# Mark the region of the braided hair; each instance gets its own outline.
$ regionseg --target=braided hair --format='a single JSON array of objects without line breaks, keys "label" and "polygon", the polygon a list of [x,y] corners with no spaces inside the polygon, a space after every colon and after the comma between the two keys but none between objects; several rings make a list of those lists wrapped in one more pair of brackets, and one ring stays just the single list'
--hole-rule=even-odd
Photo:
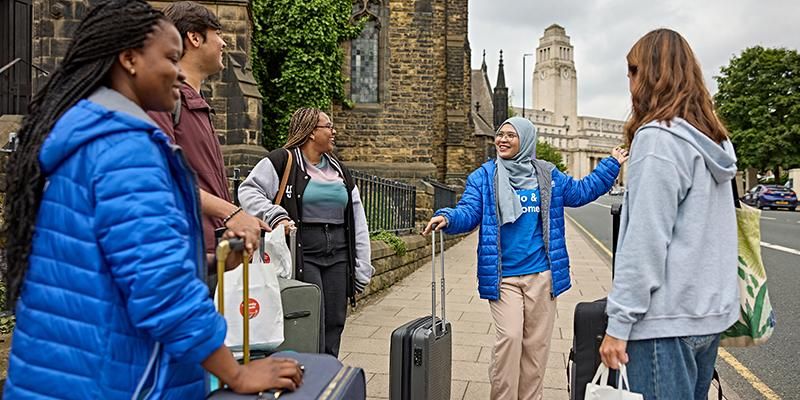
[{"label": "braided hair", "polygon": [[322,110],[315,108],[300,108],[294,112],[291,118],[289,126],[289,130],[286,144],[283,147],[287,149],[303,145],[307,140],[309,135],[311,134],[319,121],[319,117],[322,112]]},{"label": "braided hair", "polygon": [[167,21],[163,14],[142,0],[111,0],[102,2],[91,9],[79,25],[63,60],[44,85],[33,97],[19,133],[18,149],[10,156],[6,178],[7,194],[5,201],[5,221],[3,232],[6,236],[6,254],[7,264],[3,272],[8,288],[7,293],[9,306],[13,305],[19,295],[27,267],[36,218],[42,197],[45,178],[41,172],[38,156],[43,143],[58,119],[79,101],[87,97],[103,84],[108,84],[108,75],[123,50],[142,48],[151,32],[160,21]]}]

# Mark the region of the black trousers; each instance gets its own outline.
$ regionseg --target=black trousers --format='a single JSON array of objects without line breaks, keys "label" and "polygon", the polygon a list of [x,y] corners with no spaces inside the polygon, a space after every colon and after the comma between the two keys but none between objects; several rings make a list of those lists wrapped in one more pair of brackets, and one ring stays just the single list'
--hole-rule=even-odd
[{"label": "black trousers", "polygon": [[303,281],[314,284],[320,287],[322,294],[322,315],[320,338],[321,347],[320,351],[338,357],[339,349],[347,313],[347,292],[346,294],[348,260],[347,241],[346,231],[344,225],[326,224],[313,224],[303,223],[302,242],[304,265],[304,272]]}]

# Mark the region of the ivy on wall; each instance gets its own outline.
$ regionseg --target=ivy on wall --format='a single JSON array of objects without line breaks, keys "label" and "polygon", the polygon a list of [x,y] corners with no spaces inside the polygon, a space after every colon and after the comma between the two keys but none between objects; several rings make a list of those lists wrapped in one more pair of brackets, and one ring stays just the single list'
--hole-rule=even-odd
[{"label": "ivy on wall", "polygon": [[364,23],[351,21],[352,9],[352,0],[252,0],[252,10],[254,23],[253,44],[253,59],[254,73],[263,96],[263,145],[270,150],[285,144],[289,121],[293,112],[300,107],[314,107],[329,111],[334,100],[349,104],[344,98],[344,78],[342,71],[344,56],[341,44],[358,36]]}]

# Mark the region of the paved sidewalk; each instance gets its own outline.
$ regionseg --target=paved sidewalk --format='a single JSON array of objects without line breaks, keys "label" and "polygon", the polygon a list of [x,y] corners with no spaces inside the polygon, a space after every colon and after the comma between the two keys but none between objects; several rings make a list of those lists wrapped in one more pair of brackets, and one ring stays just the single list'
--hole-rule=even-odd
[{"label": "paved sidewalk", "polygon": [[[451,399],[489,399],[488,367],[494,339],[494,327],[487,302],[478,297],[476,282],[476,263],[477,233],[473,233],[445,253],[447,298],[446,303],[446,316],[453,328],[453,351]],[[428,264],[389,289],[377,299],[370,301],[349,316],[342,340],[340,357],[344,363],[365,368],[368,399],[387,399],[389,395],[389,363],[390,335],[395,328],[414,318],[431,314],[430,283],[431,273]],[[578,302],[594,300],[605,296],[610,288],[611,276],[608,262],[599,256],[576,227],[568,221],[566,236],[572,267],[573,287],[558,298],[556,322],[552,337],[551,351],[545,376],[544,399],[568,399],[566,372],[566,361],[571,346],[574,307]],[[716,399],[716,389],[712,387],[709,398]]]}]

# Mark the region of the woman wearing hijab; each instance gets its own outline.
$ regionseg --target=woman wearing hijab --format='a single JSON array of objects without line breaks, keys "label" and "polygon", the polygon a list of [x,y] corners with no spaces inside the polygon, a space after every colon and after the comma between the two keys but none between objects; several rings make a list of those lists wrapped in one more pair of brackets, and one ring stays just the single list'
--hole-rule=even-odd
[{"label": "woman wearing hijab", "polygon": [[542,399],[543,384],[556,308],[556,297],[570,288],[569,260],[564,235],[564,206],[578,207],[595,200],[610,189],[627,157],[627,152],[619,147],[612,150],[612,156],[602,160],[591,174],[579,181],[559,171],[553,164],[536,158],[537,133],[534,125],[527,119],[514,117],[505,121],[497,131],[495,141],[498,158],[482,165],[468,177],[464,193],[456,207],[438,210],[425,229],[424,235],[434,229],[450,234],[469,232],[480,224],[480,240],[478,248],[478,290],[481,298],[488,300],[496,329],[496,337],[490,369],[491,399]]}]

